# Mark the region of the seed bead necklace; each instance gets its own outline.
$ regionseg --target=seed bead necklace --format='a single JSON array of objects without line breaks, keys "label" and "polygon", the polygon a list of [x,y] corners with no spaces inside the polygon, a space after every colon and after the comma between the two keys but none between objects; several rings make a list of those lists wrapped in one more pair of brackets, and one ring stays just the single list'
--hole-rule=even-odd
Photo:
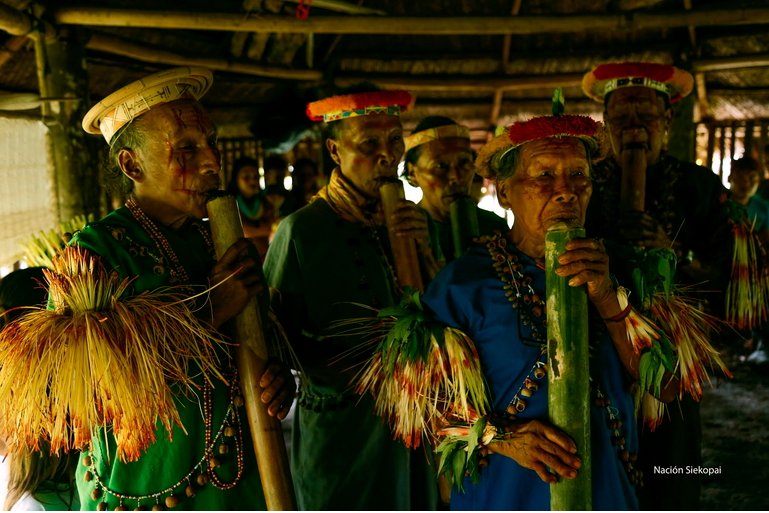
[{"label": "seed bead necklace", "polygon": [[[478,238],[476,242],[485,243],[493,260],[493,265],[500,279],[504,284],[505,294],[513,309],[518,312],[519,328],[519,339],[526,345],[541,347],[538,357],[521,384],[506,409],[507,414],[515,414],[524,411],[531,396],[540,389],[538,382],[547,376],[547,346],[543,333],[547,325],[547,320],[542,321],[542,332],[537,328],[535,320],[547,312],[545,303],[531,286],[532,279],[521,272],[523,267],[517,255],[507,251],[507,240],[497,232],[494,236]],[[608,418],[606,426],[613,433],[610,438],[612,446],[618,446],[618,457],[622,462],[632,486],[643,486],[643,473],[632,466],[638,457],[625,448],[626,441],[620,430],[622,423],[619,417],[620,413],[618,409],[610,406],[610,400],[594,382],[591,375],[590,380],[590,389],[593,396],[593,404],[597,407],[606,409]],[[524,338],[521,332],[521,321],[525,325],[531,324],[534,340]],[[529,307],[530,313],[525,312],[525,307]]]},{"label": "seed bead necklace", "polygon": [[[164,261],[169,260],[173,266],[170,270],[172,277],[177,278],[182,283],[189,284],[189,278],[184,268],[178,258],[171,245],[156,225],[143,211],[132,198],[126,202],[126,206],[137,221],[154,242]],[[193,223],[193,225],[201,235],[209,248],[213,247],[213,243],[209,235],[204,228],[197,223]]]}]

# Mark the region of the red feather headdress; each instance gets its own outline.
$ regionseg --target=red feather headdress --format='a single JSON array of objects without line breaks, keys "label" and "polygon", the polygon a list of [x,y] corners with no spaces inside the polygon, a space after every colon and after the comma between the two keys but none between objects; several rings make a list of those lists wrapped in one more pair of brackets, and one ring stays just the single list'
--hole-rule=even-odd
[{"label": "red feather headdress", "polygon": [[386,114],[397,115],[408,110],[412,104],[413,98],[409,92],[404,90],[385,90],[381,91],[369,92],[347,95],[335,96],[307,104],[307,116],[314,121],[336,121],[356,116],[372,114]]},{"label": "red feather headdress", "polygon": [[603,102],[606,94],[619,88],[637,86],[650,88],[668,94],[672,104],[691,93],[693,86],[693,76],[688,72],[667,64],[636,62],[625,62],[623,63],[610,63],[599,65],[585,75],[582,84],[583,90],[588,96],[597,101]]},{"label": "red feather headdress", "polygon": [[558,138],[571,137],[585,139],[591,139],[597,144],[601,125],[588,116],[574,115],[536,117],[524,122],[517,122],[486,144],[479,152],[476,162],[476,172],[487,178],[493,178],[496,173],[492,167],[492,160],[502,152],[506,152],[529,142],[549,138]]}]

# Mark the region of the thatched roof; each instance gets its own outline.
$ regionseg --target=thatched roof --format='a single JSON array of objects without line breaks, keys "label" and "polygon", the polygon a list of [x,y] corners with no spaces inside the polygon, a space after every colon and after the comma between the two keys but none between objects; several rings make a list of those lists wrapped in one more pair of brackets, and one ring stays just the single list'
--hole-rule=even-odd
[{"label": "thatched roof", "polygon": [[[416,108],[403,119],[408,127],[425,115],[440,114],[454,117],[480,131],[491,129],[495,87],[474,87],[468,80],[492,85],[494,80],[563,75],[568,112],[600,115],[602,107],[586,98],[574,78],[597,64],[611,60],[641,60],[689,66],[712,59],[769,54],[769,25],[757,23],[726,26],[706,26],[694,28],[695,47],[687,26],[633,30],[585,30],[577,32],[512,34],[507,62],[502,62],[506,40],[504,35],[309,34],[99,26],[69,27],[86,40],[93,32],[143,47],[195,58],[253,64],[279,70],[317,70],[315,78],[296,80],[217,70],[215,84],[204,101],[219,124],[243,128],[258,120],[263,108],[281,100],[287,91],[294,90],[301,97],[329,91],[336,85],[364,78],[386,84],[411,83],[418,98]],[[769,118],[769,66],[704,72],[707,105],[701,102],[700,118],[720,120]],[[683,2],[676,0],[522,0],[518,16],[585,14],[612,15],[646,13],[681,13]],[[431,17],[510,16],[513,0],[442,0],[423,2],[396,0],[365,0],[361,6],[383,11],[389,16]],[[87,53],[91,102],[144,75],[171,66],[88,48]],[[182,5],[186,13],[231,13],[250,17],[271,14],[294,19],[298,2],[270,0],[188,0]],[[501,124],[548,111],[553,87],[517,87],[504,91],[496,124]],[[28,44],[17,51],[0,69],[0,93],[38,91],[34,52]],[[179,2],[157,0],[72,1],[66,6],[150,10],[180,10]],[[42,0],[38,3],[46,7],[44,18],[55,24],[60,0]],[[693,0],[693,10],[724,9],[724,2],[713,0]],[[346,15],[316,5],[310,9],[310,19]],[[766,8],[765,0],[729,2],[727,8]],[[30,0],[1,0],[7,5],[24,8]],[[769,16],[756,20],[766,23]]]}]

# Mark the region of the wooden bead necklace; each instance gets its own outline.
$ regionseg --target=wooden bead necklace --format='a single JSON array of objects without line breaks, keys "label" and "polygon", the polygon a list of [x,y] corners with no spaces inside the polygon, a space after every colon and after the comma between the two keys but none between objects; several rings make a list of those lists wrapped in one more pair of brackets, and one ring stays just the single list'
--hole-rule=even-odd
[{"label": "wooden bead necklace", "polygon": [[[107,487],[101,479],[96,469],[96,459],[91,451],[83,460],[83,464],[89,469],[83,477],[86,482],[95,481],[95,487],[91,494],[92,501],[102,499],[97,506],[98,511],[106,511],[108,506],[105,493],[119,499],[119,505],[114,510],[119,511],[125,510],[123,500],[137,501],[137,510],[144,509],[141,501],[155,502],[152,510],[160,510],[177,507],[181,500],[173,491],[186,483],[185,494],[190,498],[196,495],[197,489],[192,483],[191,478],[197,470],[202,470],[195,480],[200,487],[210,482],[215,487],[222,490],[231,489],[238,483],[243,473],[243,446],[241,422],[238,408],[245,403],[239,392],[237,370],[232,377],[230,392],[230,401],[222,423],[216,434],[212,436],[212,419],[213,413],[211,392],[212,386],[207,380],[204,386],[204,410],[205,438],[204,455],[183,478],[174,484],[158,492],[142,495],[122,494]],[[213,454],[218,441],[225,438],[235,437],[238,471],[232,483],[225,483],[216,474],[215,469],[221,465],[219,458]],[[219,447],[219,454],[223,455],[229,452],[229,446],[223,442]],[[160,499],[163,495],[167,495],[162,505]]]},{"label": "wooden bead necklace", "polygon": [[[524,411],[527,405],[527,401],[539,388],[537,381],[546,377],[547,369],[547,345],[543,335],[536,326],[536,319],[547,312],[545,303],[535,292],[531,285],[532,279],[521,272],[523,265],[518,262],[518,256],[506,251],[507,240],[498,232],[491,237],[483,236],[475,241],[485,243],[493,260],[498,277],[505,283],[506,296],[518,314],[519,326],[519,339],[526,345],[537,345],[541,348],[539,356],[519,387],[506,409],[506,413],[515,414]],[[622,425],[617,408],[610,407],[610,399],[596,387],[593,405],[606,408],[609,418],[606,427],[614,432],[611,438],[612,445],[618,446],[618,456],[625,468],[630,482],[633,486],[643,486],[643,475],[641,471],[634,468],[633,464],[638,456],[631,454],[625,449],[625,440],[620,431]],[[531,324],[534,337],[533,344],[527,344],[521,332],[521,321],[525,325]],[[521,306],[528,306],[532,312],[528,315]],[[545,319],[542,324],[544,330],[548,324]],[[593,380],[590,376],[591,392],[593,389]],[[528,289],[528,294],[520,292]],[[601,324],[600,328],[606,328]]]}]

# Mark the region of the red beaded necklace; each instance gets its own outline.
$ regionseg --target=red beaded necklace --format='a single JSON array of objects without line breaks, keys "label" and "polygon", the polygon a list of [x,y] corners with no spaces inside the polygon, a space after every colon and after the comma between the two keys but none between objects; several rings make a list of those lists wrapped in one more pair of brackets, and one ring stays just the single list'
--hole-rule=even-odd
[{"label": "red beaded necklace", "polygon": [[[147,216],[133,199],[129,199],[126,203],[127,208],[154,242],[160,254],[172,263],[173,267],[170,271],[172,277],[176,278],[183,283],[189,283],[189,278],[185,270],[168,241],[152,220]],[[207,232],[198,223],[194,223],[195,228],[199,231],[208,247],[212,247],[213,243]]]}]

